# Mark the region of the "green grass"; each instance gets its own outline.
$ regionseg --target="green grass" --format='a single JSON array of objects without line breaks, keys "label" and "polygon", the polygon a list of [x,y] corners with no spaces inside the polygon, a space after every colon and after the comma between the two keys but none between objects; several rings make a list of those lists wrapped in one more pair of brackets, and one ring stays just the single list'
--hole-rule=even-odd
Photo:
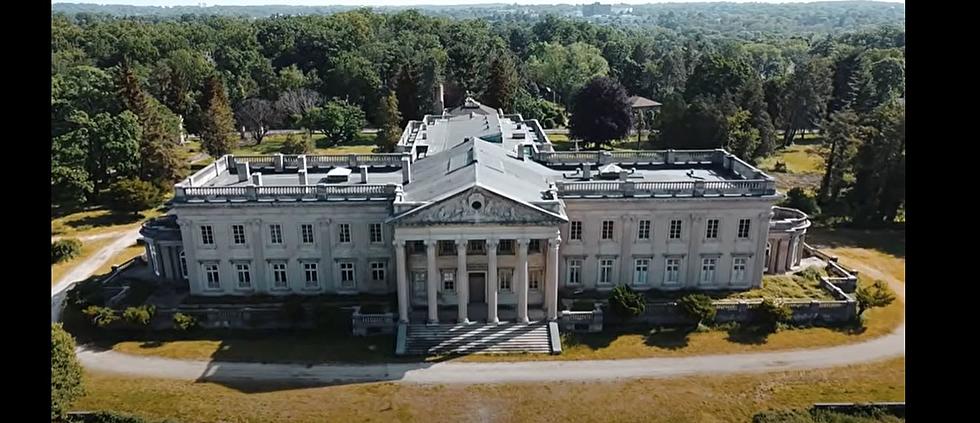
[{"label": "green grass", "polygon": [[183,422],[226,422],[419,421],[468,421],[479,415],[497,421],[599,422],[604,421],[701,422],[745,422],[758,412],[775,408],[805,408],[816,402],[905,401],[905,359],[899,358],[886,361],[831,369],[720,376],[704,376],[600,382],[524,383],[476,385],[431,385],[380,383],[341,384],[330,386],[289,385],[247,382],[228,384],[131,377],[87,372],[84,379],[86,395],[74,404],[76,410],[110,410],[132,413],[151,419],[171,418]]},{"label": "green grass", "polygon": [[[343,144],[338,146],[327,147],[325,136],[321,134],[314,134],[312,138],[314,142],[315,148],[312,154],[364,154],[374,152],[376,146],[374,143],[375,134],[358,133],[356,137],[352,142]],[[247,145],[241,145],[233,151],[233,154],[242,155],[265,155],[278,153],[286,139],[287,135],[282,134],[268,136],[258,145],[251,144]],[[301,134],[294,134],[294,136],[301,136]]]},{"label": "green grass", "polygon": [[53,211],[51,226],[52,235],[78,237],[118,231],[122,231],[136,227],[146,220],[163,215],[163,209],[146,210],[139,215],[134,215],[130,213],[115,213],[101,206],[97,206],[77,211]]},{"label": "green grass", "polygon": [[112,269],[112,266],[120,265],[133,258],[142,255],[145,251],[145,247],[138,243],[134,243],[134,244],[122,250],[112,257],[98,269],[92,275],[101,275],[109,273]]},{"label": "green grass", "polygon": [[85,260],[115,240],[114,238],[102,238],[82,243],[82,248],[80,253],[76,258],[51,265],[51,281],[52,285],[56,284],[63,276],[67,272],[81,262]]},{"label": "green grass", "polygon": [[[832,295],[820,286],[819,280],[808,279],[797,275],[764,275],[763,280],[762,287],[742,292],[730,294],[727,298],[736,299],[767,298],[833,300]],[[821,268],[821,272],[825,273]]]}]

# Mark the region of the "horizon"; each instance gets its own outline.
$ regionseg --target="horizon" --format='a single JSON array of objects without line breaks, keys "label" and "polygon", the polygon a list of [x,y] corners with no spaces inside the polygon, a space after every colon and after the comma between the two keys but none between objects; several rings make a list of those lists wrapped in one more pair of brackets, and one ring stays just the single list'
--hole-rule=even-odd
[{"label": "horizon", "polygon": [[[458,0],[389,0],[382,2],[376,2],[361,0],[333,0],[329,1],[315,0],[213,0],[204,2],[184,0],[125,0],[119,1],[109,0],[87,1],[56,1],[52,0],[52,4],[83,4],[106,5],[146,6],[159,7],[196,6],[203,4],[207,7],[216,6],[305,6],[309,7],[350,6],[380,7],[401,6],[472,6],[494,4],[532,5],[536,6],[549,5],[580,5],[596,3],[594,0],[532,0],[528,1]],[[855,1],[863,1],[887,4],[905,4],[905,0],[891,0],[887,1],[871,0],[708,0],[614,0],[612,1],[598,1],[603,4],[647,5],[673,3],[736,3],[743,4],[756,3],[779,4],[798,4]]]}]

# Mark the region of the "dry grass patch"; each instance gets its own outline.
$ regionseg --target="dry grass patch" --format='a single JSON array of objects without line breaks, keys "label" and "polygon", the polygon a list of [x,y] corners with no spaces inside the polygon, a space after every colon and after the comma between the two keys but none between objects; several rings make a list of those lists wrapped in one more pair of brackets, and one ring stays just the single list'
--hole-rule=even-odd
[{"label": "dry grass patch", "polygon": [[112,266],[120,265],[135,257],[143,255],[145,249],[140,243],[135,243],[119,252],[112,257],[98,269],[92,275],[101,275],[109,273],[112,269]]},{"label": "dry grass patch", "polygon": [[817,173],[822,174],[825,169],[825,161],[821,153],[826,149],[816,141],[809,141],[799,144],[795,144],[787,148],[780,149],[774,154],[760,161],[759,168],[768,171],[773,171],[775,167],[776,162],[781,162],[786,164],[786,173],[797,174],[808,174]]},{"label": "dry grass patch", "polygon": [[144,211],[138,216],[117,213],[98,207],[74,212],[59,216],[54,216],[51,221],[51,235],[69,237],[81,237],[112,232],[119,232],[137,227],[144,221],[162,215],[164,211],[157,209]]},{"label": "dry grass patch", "polygon": [[489,385],[425,385],[382,383],[355,384],[309,388],[247,384],[230,386],[149,378],[134,378],[88,372],[85,377],[86,395],[74,407],[80,410],[112,410],[132,413],[151,419],[172,418],[182,422],[240,422],[405,421],[445,422],[470,420],[556,422],[577,421],[633,421],[694,422],[749,421],[753,414],[767,409],[805,407],[814,402],[844,402],[901,401],[905,400],[905,359],[900,358],[882,362],[830,369],[724,376],[706,376],[609,382],[570,382],[539,384],[530,383]]},{"label": "dry grass patch", "polygon": [[740,299],[765,298],[781,298],[804,299],[833,300],[834,298],[823,288],[818,280],[812,280],[796,275],[763,275],[762,287],[730,295],[729,298]]},{"label": "dry grass patch", "polygon": [[394,338],[390,336],[362,337],[336,337],[313,332],[289,334],[223,336],[205,337],[205,339],[187,340],[154,341],[150,342],[132,341],[119,342],[112,345],[112,350],[135,355],[158,356],[176,359],[208,360],[250,362],[320,363],[327,362],[381,362],[394,360]]},{"label": "dry grass patch", "polygon": [[[359,133],[353,141],[339,146],[326,147],[325,135],[315,133],[312,137],[315,148],[310,154],[366,154],[373,153],[376,146],[374,142],[375,134]],[[282,148],[287,136],[286,134],[278,134],[268,136],[263,139],[262,143],[257,145],[253,144],[241,145],[233,151],[233,154],[240,155],[266,155],[278,153]],[[304,135],[300,133],[295,133],[293,137],[300,137]]]}]

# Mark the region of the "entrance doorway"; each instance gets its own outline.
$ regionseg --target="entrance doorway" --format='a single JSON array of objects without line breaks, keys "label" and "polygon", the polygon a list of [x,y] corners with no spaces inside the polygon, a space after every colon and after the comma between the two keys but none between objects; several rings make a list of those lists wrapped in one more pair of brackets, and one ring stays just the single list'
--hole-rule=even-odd
[{"label": "entrance doorway", "polygon": [[469,321],[486,321],[488,315],[486,306],[486,274],[483,272],[468,272],[469,290],[469,301],[467,309]]}]

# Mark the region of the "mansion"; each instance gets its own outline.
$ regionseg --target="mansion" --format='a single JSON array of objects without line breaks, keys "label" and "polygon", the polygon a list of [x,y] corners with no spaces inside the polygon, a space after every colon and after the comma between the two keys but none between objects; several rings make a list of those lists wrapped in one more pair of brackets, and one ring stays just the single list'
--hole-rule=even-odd
[{"label": "mansion", "polygon": [[170,215],[146,224],[141,231],[153,271],[163,279],[187,282],[191,295],[210,296],[266,294],[397,294],[397,318],[401,323],[554,321],[559,315],[562,296],[591,291],[606,291],[624,283],[637,290],[735,290],[759,287],[764,273],[785,272],[799,264],[808,218],[796,210],[773,207],[781,198],[773,178],[724,150],[608,151],[558,151],[536,121],[497,111],[468,98],[462,106],[408,124],[393,154],[224,156],[176,185]]}]

